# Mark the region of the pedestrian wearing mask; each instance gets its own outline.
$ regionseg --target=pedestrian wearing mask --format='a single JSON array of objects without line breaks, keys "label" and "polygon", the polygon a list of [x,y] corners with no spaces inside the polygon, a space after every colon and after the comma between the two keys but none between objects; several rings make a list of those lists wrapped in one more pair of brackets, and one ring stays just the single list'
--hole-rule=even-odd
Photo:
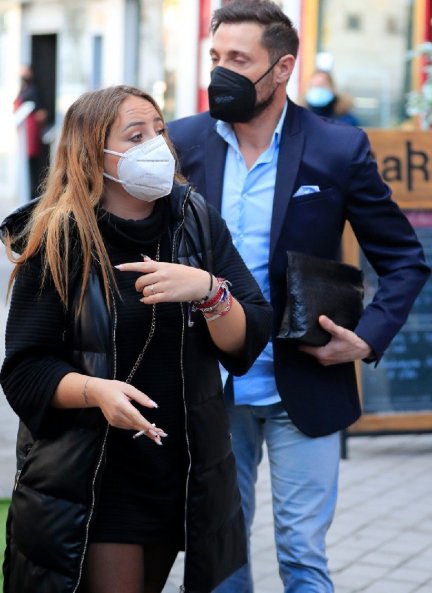
[{"label": "pedestrian wearing mask", "polygon": [[[250,537],[255,507],[255,483],[265,441],[270,464],[277,556],[285,593],[332,593],[334,589],[327,565],[325,538],[335,510],[340,452],[340,432],[361,415],[353,361],[378,362],[389,344],[406,319],[412,305],[429,274],[420,245],[408,221],[391,198],[391,192],[379,176],[366,134],[358,128],[338,125],[296,105],[286,97],[286,87],[295,64],[299,40],[292,23],[276,3],[266,0],[234,0],[214,12],[211,24],[212,38],[210,52],[212,68],[209,96],[210,111],[170,123],[170,135],[179,155],[182,172],[221,212],[232,233],[234,242],[274,309],[273,337],[245,377],[228,377],[225,390],[247,530]],[[323,329],[328,332],[329,344],[319,348],[277,339],[286,301],[287,249],[334,260],[339,256],[343,227],[349,221],[363,250],[379,277],[379,288],[372,302],[366,307],[354,331],[343,328],[324,315],[318,319]],[[217,589],[218,593],[253,593],[251,565],[242,568]]]},{"label": "pedestrian wearing mask", "polygon": [[305,105],[312,111],[318,115],[330,118],[340,122],[355,126],[359,125],[357,118],[351,113],[352,105],[352,100],[350,96],[336,93],[334,81],[330,73],[322,70],[316,70],[312,75],[309,81],[308,89],[305,95]]},{"label": "pedestrian wearing mask", "polygon": [[0,229],[9,249],[20,252],[12,277],[14,283],[6,335],[6,356],[1,373],[1,383],[7,399],[21,420],[18,441],[18,471],[8,519],[8,540],[4,568],[5,593],[160,593],[179,549],[185,549],[184,591],[206,593],[246,561],[245,532],[218,363],[235,375],[245,373],[269,339],[272,312],[239,255],[219,214],[175,172],[175,157],[159,107],[149,95],[133,87],[119,86],[84,94],[69,108],[45,191],[40,200],[8,217]]}]

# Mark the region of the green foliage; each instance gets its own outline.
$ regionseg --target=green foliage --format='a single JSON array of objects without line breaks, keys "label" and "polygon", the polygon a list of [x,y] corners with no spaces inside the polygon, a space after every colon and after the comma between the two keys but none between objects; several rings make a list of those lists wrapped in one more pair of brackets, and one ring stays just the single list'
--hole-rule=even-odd
[{"label": "green foliage", "polygon": [[[5,530],[7,513],[10,501],[2,500],[4,501],[0,501],[0,568],[3,564],[3,560],[5,545]],[[0,590],[4,589],[3,588],[3,575],[0,569]]]},{"label": "green foliage", "polygon": [[422,57],[426,58],[426,64],[423,69],[426,76],[424,82],[418,91],[411,91],[407,96],[407,102],[406,106],[407,112],[410,116],[417,115],[421,118],[422,128],[427,129],[432,128],[432,42],[424,42],[417,46],[406,55],[409,60],[418,57]]}]

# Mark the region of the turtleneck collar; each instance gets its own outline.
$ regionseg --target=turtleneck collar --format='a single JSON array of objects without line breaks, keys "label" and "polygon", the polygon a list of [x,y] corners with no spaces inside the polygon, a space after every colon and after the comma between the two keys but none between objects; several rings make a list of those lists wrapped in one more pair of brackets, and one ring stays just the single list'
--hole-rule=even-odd
[{"label": "turtleneck collar", "polygon": [[103,234],[110,240],[117,243],[134,245],[139,246],[153,243],[159,240],[167,230],[169,225],[170,213],[169,205],[167,201],[170,198],[162,198],[157,201],[151,215],[145,218],[137,220],[129,219],[124,219],[105,210],[101,207],[98,212],[98,218]]}]

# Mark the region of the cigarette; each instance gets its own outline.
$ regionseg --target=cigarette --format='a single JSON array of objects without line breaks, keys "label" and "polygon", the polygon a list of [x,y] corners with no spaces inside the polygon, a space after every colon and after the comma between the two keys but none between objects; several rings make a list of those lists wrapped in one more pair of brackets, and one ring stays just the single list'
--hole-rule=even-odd
[{"label": "cigarette", "polygon": [[[146,434],[147,430],[142,430],[134,434],[132,438],[135,439],[140,437],[145,434]],[[154,424],[153,422],[152,426],[156,426],[155,422]]]},{"label": "cigarette", "polygon": [[145,434],[146,431],[142,430],[134,434],[132,438],[135,439],[140,437]]}]

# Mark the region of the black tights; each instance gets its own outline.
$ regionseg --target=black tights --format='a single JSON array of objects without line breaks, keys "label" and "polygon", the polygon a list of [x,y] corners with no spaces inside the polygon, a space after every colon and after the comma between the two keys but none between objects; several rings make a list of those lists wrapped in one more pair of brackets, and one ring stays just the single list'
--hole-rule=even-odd
[{"label": "black tights", "polygon": [[89,548],[85,566],[83,582],[79,590],[80,593],[161,593],[178,552],[177,546],[171,546],[166,543],[157,543],[142,545],[125,544],[117,543],[92,543]]}]

